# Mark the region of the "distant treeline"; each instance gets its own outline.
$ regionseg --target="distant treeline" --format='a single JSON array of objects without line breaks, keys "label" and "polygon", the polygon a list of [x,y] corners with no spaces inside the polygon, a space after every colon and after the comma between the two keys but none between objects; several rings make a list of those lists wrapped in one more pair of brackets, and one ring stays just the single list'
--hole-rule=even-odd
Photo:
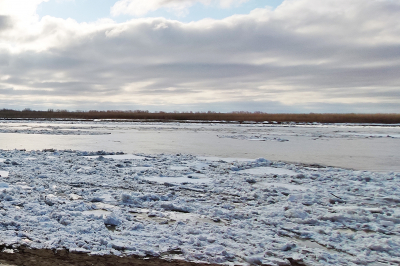
[{"label": "distant treeline", "polygon": [[287,114],[283,113],[275,114],[260,112],[247,112],[243,111],[226,113],[212,112],[213,111],[203,112],[152,112],[140,110],[118,111],[120,110],[96,111],[98,110],[82,111],[54,110],[50,109],[46,111],[37,111],[29,109],[25,109],[21,111],[6,109],[0,109],[0,119],[80,119],[84,120],[89,119],[131,119],[135,120],[180,121],[188,120],[209,121],[230,121],[245,122],[249,121],[260,122],[275,122],[282,123],[286,122],[307,123],[317,122],[324,123],[376,123],[389,124],[400,123],[400,114],[386,114],[382,113],[376,114],[359,114],[351,113],[345,114],[323,113],[295,114]]}]

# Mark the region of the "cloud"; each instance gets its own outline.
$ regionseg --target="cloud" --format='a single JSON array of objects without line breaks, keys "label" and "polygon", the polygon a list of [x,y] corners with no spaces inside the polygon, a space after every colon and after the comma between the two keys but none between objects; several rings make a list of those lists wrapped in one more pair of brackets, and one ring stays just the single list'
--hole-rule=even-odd
[{"label": "cloud", "polygon": [[10,28],[12,26],[11,23],[9,16],[1,15],[0,16],[0,31]]},{"label": "cloud", "polygon": [[321,112],[325,111],[374,112],[397,112],[400,101],[400,26],[397,22],[400,15],[400,2],[380,0],[327,0],[323,1],[303,0],[287,1],[276,9],[259,8],[246,15],[237,15],[221,20],[204,20],[188,23],[183,23],[162,18],[141,18],[122,23],[104,20],[89,24],[49,17],[38,20],[30,26],[0,32],[0,99],[9,106],[73,109],[111,108],[162,110],[198,110],[202,108],[219,111],[240,110],[244,109],[275,112]]},{"label": "cloud", "polygon": [[111,9],[111,14],[114,16],[125,14],[132,15],[138,17],[143,16],[150,12],[163,8],[171,12],[173,12],[179,15],[184,15],[188,12],[188,8],[198,3],[209,5],[215,3],[219,3],[220,7],[224,8],[228,8],[233,5],[243,3],[249,0],[148,0],[144,1],[140,0],[119,0]]},{"label": "cloud", "polygon": [[23,20],[29,20],[33,17],[36,17],[36,10],[38,5],[43,2],[47,2],[49,0],[0,0],[0,15],[6,15]]}]

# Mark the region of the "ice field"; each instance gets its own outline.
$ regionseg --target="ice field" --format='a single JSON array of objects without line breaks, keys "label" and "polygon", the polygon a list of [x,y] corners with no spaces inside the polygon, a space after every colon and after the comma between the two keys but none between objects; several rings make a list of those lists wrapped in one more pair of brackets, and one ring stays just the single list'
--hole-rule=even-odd
[{"label": "ice field", "polygon": [[16,252],[21,245],[37,249],[64,249],[74,252],[103,255],[154,257],[228,265],[397,265],[400,261],[400,170],[399,164],[400,126],[365,125],[296,125],[164,123],[62,122],[44,123],[17,121],[0,122],[0,238],[5,252]]}]

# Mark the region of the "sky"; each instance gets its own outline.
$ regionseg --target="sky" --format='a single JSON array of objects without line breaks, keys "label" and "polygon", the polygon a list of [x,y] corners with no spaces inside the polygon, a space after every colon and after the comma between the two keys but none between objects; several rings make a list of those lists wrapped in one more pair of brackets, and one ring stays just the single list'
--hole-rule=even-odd
[{"label": "sky", "polygon": [[274,113],[400,113],[400,0],[155,0],[0,0],[0,108],[45,110],[50,109],[85,110],[208,111],[225,112],[238,111],[260,111]]}]

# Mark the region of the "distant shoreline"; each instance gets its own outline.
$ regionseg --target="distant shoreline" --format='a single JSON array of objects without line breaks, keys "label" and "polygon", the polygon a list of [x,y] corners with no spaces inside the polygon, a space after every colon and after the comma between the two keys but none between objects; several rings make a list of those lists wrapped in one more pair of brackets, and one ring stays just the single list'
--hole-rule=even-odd
[{"label": "distant shoreline", "polygon": [[53,120],[80,120],[84,121],[91,120],[105,120],[147,122],[165,122],[216,123],[262,123],[271,124],[294,123],[345,123],[368,124],[400,124],[400,113],[388,113],[366,114],[346,113],[342,114],[332,113],[318,113],[300,114],[280,113],[276,114],[259,112],[233,112],[229,113],[205,112],[152,112],[139,110],[131,111],[120,111],[116,110],[100,111],[90,110],[92,111],[78,111],[58,110],[38,111],[27,109],[21,111],[6,109],[0,110],[0,120],[24,119]]}]

